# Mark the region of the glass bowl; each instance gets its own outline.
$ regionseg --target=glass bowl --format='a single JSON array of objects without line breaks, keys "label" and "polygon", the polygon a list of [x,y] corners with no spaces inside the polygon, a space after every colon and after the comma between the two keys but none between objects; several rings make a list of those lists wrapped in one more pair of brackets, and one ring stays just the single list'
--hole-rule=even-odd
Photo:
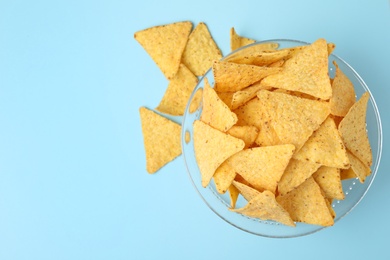
[{"label": "glass bowl", "polygon": [[[244,231],[257,235],[267,237],[283,238],[303,236],[317,232],[327,227],[325,227],[297,222],[295,227],[286,226],[273,221],[266,221],[255,218],[248,217],[229,210],[230,206],[230,198],[228,192],[224,194],[218,194],[213,179],[205,189],[201,184],[201,176],[195,156],[194,147],[194,143],[192,139],[193,133],[193,122],[200,118],[202,108],[201,104],[197,107],[193,107],[192,100],[198,98],[200,93],[204,86],[204,81],[206,77],[212,87],[214,84],[214,80],[211,68],[199,82],[193,92],[183,118],[182,127],[182,149],[183,155],[189,176],[195,188],[208,207],[224,220],[230,224]],[[333,200],[332,206],[336,213],[335,223],[349,213],[363,198],[369,189],[376,175],[380,163],[382,148],[382,132],[381,121],[378,109],[373,96],[369,89],[362,79],[354,69],[338,56],[331,54],[329,57],[329,74],[332,79],[335,73],[335,68],[332,62],[335,60],[342,71],[347,75],[354,85],[357,97],[360,97],[364,92],[368,91],[371,97],[368,103],[366,120],[368,133],[373,155],[373,163],[371,167],[372,173],[368,176],[363,184],[356,178],[342,181],[345,200]],[[278,39],[265,41],[257,42],[239,49],[226,56],[225,58],[248,47],[258,44],[270,42],[278,43],[280,48],[285,48],[309,44],[298,40]],[[236,204],[236,208],[241,208],[247,203],[240,195]]]}]

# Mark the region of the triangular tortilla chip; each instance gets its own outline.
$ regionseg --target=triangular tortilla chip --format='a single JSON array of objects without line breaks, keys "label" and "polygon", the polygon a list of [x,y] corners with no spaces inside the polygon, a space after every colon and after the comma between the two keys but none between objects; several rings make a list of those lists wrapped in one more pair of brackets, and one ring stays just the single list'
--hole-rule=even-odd
[{"label": "triangular tortilla chip", "polygon": [[[202,181],[202,186],[206,187],[209,183],[217,168],[228,158],[232,155],[236,153],[244,148],[245,144],[242,140],[231,136],[227,134],[215,129],[201,121],[195,120],[193,126],[193,133],[194,147],[196,159],[198,164],[201,175]],[[221,144],[224,144],[224,149],[221,149]]]},{"label": "triangular tortilla chip", "polygon": [[261,89],[265,89],[264,88],[260,83],[262,81],[255,83],[250,86],[236,92],[232,95],[230,106],[229,106],[231,110],[237,109],[239,107],[255,97],[256,97],[256,93]]},{"label": "triangular tortilla chip", "polygon": [[259,129],[259,133],[255,141],[256,144],[260,146],[268,146],[277,145],[281,143],[274,129],[270,124],[270,118],[267,109],[259,98],[254,98],[238,108],[234,112],[237,116],[238,120],[236,125],[243,126],[247,125],[256,127]]},{"label": "triangular tortilla chip", "polygon": [[357,176],[355,172],[353,170],[351,166],[350,168],[346,169],[341,169],[340,174],[340,178],[341,180],[345,180],[355,178],[357,178]]},{"label": "triangular tortilla chip", "polygon": [[218,60],[222,58],[222,53],[213,39],[205,23],[201,22],[195,28],[190,35],[182,56],[182,62],[197,76],[201,76],[205,74],[208,69],[210,69],[214,60]]},{"label": "triangular tortilla chip", "polygon": [[236,205],[237,200],[239,195],[239,192],[237,188],[233,185],[231,185],[228,190],[229,191],[230,203],[231,208],[234,209]]},{"label": "triangular tortilla chip", "polygon": [[242,208],[236,209],[231,210],[233,211],[251,217],[258,218],[264,220],[272,220],[290,226],[295,226],[295,224],[291,218],[288,212],[281,206],[277,202],[273,193],[266,190],[255,197],[248,202],[247,205]]},{"label": "triangular tortilla chip", "polygon": [[152,27],[144,30],[139,31],[134,34],[134,38],[138,41],[159,67],[167,79],[172,79],[178,70],[183,52],[186,46],[187,41],[192,28],[192,23],[188,21],[184,21],[165,25]]},{"label": "triangular tortilla chip", "polygon": [[271,191],[275,193],[278,181],[279,181],[294,151],[294,146],[290,144],[284,145],[259,147],[243,150],[233,155],[227,159],[227,163],[239,174],[252,185],[252,186],[260,191],[267,190]]},{"label": "triangular tortilla chip", "polygon": [[347,154],[349,158],[351,166],[352,171],[355,173],[361,183],[364,183],[367,176],[369,176],[371,173],[371,168],[366,165],[360,161],[357,157],[352,154],[351,152],[347,151]]},{"label": "triangular tortilla chip", "polygon": [[219,130],[225,132],[231,128],[237,121],[237,117],[235,113],[231,112],[229,108],[218,96],[214,89],[210,87],[207,78],[204,78],[205,82],[203,93],[203,108],[200,120]]},{"label": "triangular tortilla chip", "polygon": [[255,42],[255,40],[249,38],[243,37],[237,34],[234,28],[232,27],[230,31],[230,43],[231,51],[233,51],[241,47],[251,44]]},{"label": "triangular tortilla chip", "polygon": [[289,55],[290,51],[288,49],[274,50],[264,50],[263,46],[255,44],[257,45],[250,46],[234,53],[225,58],[224,61],[233,62],[233,63],[260,66],[266,66],[273,63],[285,58]]},{"label": "triangular tortilla chip", "polygon": [[283,66],[284,70],[280,73],[269,76],[262,80],[262,85],[296,91],[302,92],[325,100],[329,99],[332,95],[332,90],[328,74],[328,53],[326,41],[323,39],[319,39],[310,45],[297,52],[293,57],[286,61]]},{"label": "triangular tortilla chip", "polygon": [[282,176],[278,184],[278,192],[280,195],[284,195],[297,187],[309,178],[321,165],[307,161],[303,161],[294,159],[291,159]]},{"label": "triangular tortilla chip", "polygon": [[267,76],[280,72],[282,68],[273,68],[265,67],[243,64],[238,64],[230,62],[222,61],[214,61],[212,69],[213,71],[215,82],[215,87],[216,91],[221,92],[233,92],[238,91],[258,81]]},{"label": "triangular tortilla chip", "polygon": [[260,90],[257,95],[265,110],[269,114],[268,119],[270,117],[269,124],[275,131],[277,136],[282,144],[294,144],[297,152],[301,148],[315,130],[317,130],[321,124],[327,117],[330,111],[328,102],[310,100],[288,95],[288,94],[272,92],[264,90]]},{"label": "triangular tortilla chip", "polygon": [[334,66],[335,64],[336,72],[335,77],[332,83],[332,96],[329,101],[330,103],[331,114],[336,116],[340,116],[344,117],[355,102],[356,101],[355,92],[353,84],[345,74],[341,70],[337,65],[336,61],[333,61]]},{"label": "triangular tortilla chip", "polygon": [[252,200],[254,198],[261,193],[261,192],[247,185],[240,182],[234,180],[232,183],[238,190],[241,195],[248,201]]},{"label": "triangular tortilla chip", "polygon": [[198,88],[191,98],[190,104],[189,107],[189,112],[192,113],[193,113],[201,106],[202,102],[203,94],[203,90],[202,88]]},{"label": "triangular tortilla chip", "polygon": [[328,117],[314,133],[310,137],[300,150],[295,154],[294,153],[294,158],[303,161],[308,161],[330,167],[341,168],[345,169],[349,168],[349,161],[346,153],[346,149],[341,139],[340,135],[332,118]]},{"label": "triangular tortilla chip", "polygon": [[219,193],[224,194],[228,189],[231,185],[236,175],[236,173],[234,169],[225,161],[217,168],[213,176],[214,181],[216,188]]},{"label": "triangular tortilla chip", "polygon": [[345,196],[343,192],[340,176],[340,169],[332,167],[329,167],[323,166],[317,170],[313,175],[314,179],[324,192],[326,198],[330,198],[340,200],[344,200]]},{"label": "triangular tortilla chip", "polygon": [[146,157],[146,168],[149,173],[154,173],[166,164],[174,159],[181,154],[181,126],[173,121],[169,120],[150,110],[142,106],[139,110],[141,121]]},{"label": "triangular tortilla chip", "polygon": [[276,201],[289,213],[291,217],[294,221],[303,222],[309,224],[319,225],[324,226],[332,226],[334,223],[333,217],[329,209],[326,201],[319,186],[311,176],[309,179],[308,179],[298,187],[285,195],[276,197]]},{"label": "triangular tortilla chip", "polygon": [[255,126],[239,126],[233,125],[227,132],[227,133],[237,138],[238,138],[242,139],[245,143],[245,148],[248,148],[253,145],[258,135],[259,131]]},{"label": "triangular tortilla chip", "polygon": [[223,102],[232,110],[231,107],[231,103],[234,93],[235,92],[217,92],[218,95]]},{"label": "triangular tortilla chip", "polygon": [[156,109],[157,110],[163,113],[174,115],[183,115],[187,104],[192,92],[197,84],[198,83],[198,79],[184,64],[180,64],[179,70],[169,83],[165,93],[160,103]]},{"label": "triangular tortilla chip", "polygon": [[369,93],[365,92],[357,102],[352,106],[347,114],[344,118],[339,125],[339,130],[343,141],[347,149],[362,162],[367,166],[370,167],[372,163],[372,153],[370,145],[366,128],[366,118],[367,104],[370,97]]}]

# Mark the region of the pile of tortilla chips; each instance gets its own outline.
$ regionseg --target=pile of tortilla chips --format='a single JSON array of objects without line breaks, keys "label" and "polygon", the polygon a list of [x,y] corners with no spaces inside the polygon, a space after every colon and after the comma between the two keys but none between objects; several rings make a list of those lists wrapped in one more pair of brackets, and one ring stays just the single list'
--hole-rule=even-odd
[{"label": "pile of tortilla chips", "polygon": [[[240,49],[222,60],[221,52],[212,38],[205,24],[200,22],[193,31],[191,22],[181,22],[163,26],[157,26],[135,33],[135,37],[150,55],[170,82],[161,103],[156,108],[159,112],[174,115],[183,115],[189,97],[201,76],[211,67],[213,74],[213,82],[205,77],[202,88],[194,96],[189,109],[194,112],[201,103],[202,111],[200,118],[193,123],[193,135],[185,139],[193,138],[196,158],[201,175],[201,185],[206,188],[212,181],[220,194],[228,192],[231,199],[231,211],[262,220],[271,220],[290,226],[295,226],[297,222],[325,226],[334,225],[335,212],[331,206],[332,200],[344,200],[342,180],[357,177],[362,184],[371,173],[372,155],[366,127],[366,108],[370,97],[368,92],[357,98],[352,83],[334,61],[335,77],[330,79],[328,57],[336,46],[322,38],[308,45],[282,49],[275,43],[254,44],[255,40],[240,36],[231,28],[231,51]],[[180,154],[180,126],[156,113],[144,108],[140,110],[148,170],[151,174]],[[240,195],[248,201],[244,207],[236,208],[236,201]],[[239,49],[248,44],[253,44],[246,48]]]}]

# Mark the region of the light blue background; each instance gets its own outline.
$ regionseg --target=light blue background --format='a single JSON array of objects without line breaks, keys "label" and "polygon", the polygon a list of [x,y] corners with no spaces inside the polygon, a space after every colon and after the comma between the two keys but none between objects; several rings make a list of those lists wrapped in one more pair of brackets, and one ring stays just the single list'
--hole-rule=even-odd
[{"label": "light blue background", "polygon": [[[390,168],[388,148],[390,96],[390,8],[388,0],[346,1],[258,1],[254,0],[226,1],[118,1],[43,1],[0,0],[0,259],[219,259],[295,259],[299,257],[317,259],[389,259],[390,209]],[[205,21],[224,54],[229,53],[229,30],[233,25],[240,34],[260,40],[279,38],[297,39],[310,42],[321,37],[338,44],[335,52],[353,66],[371,89],[380,109],[383,123],[384,143],[382,162],[375,180],[365,198],[353,211],[334,226],[313,235],[291,239],[272,239],[255,236],[236,229],[223,221],[204,204],[190,182],[181,156],[154,175],[147,175],[138,108],[142,106],[153,108],[158,104],[167,86],[167,81],[157,67],[133,37],[134,32],[151,26],[189,19],[195,24]]]}]

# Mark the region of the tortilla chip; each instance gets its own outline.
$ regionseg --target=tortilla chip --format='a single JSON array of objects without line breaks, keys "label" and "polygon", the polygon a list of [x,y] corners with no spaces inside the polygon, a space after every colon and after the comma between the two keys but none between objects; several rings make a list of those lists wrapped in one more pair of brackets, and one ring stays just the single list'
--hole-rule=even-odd
[{"label": "tortilla chip", "polygon": [[330,103],[331,114],[338,116],[344,117],[355,102],[356,102],[354,86],[347,76],[342,72],[335,60],[333,63],[336,69],[336,74],[332,84],[332,90],[333,94],[329,101]]},{"label": "tortilla chip", "polygon": [[217,92],[217,94],[222,101],[232,110],[231,108],[231,104],[233,96],[235,92]]},{"label": "tortilla chip", "polygon": [[336,213],[334,209],[333,208],[332,203],[333,199],[329,198],[326,198],[325,200],[329,211],[333,219],[336,217]]},{"label": "tortilla chip", "polygon": [[[216,170],[224,161],[232,155],[236,153],[244,148],[245,144],[242,140],[231,136],[218,130],[217,130],[201,121],[195,120],[193,127],[194,127],[193,132],[194,147],[196,159],[200,170],[202,181],[202,186],[205,187],[208,185]],[[221,144],[224,144],[224,149],[221,149]]]},{"label": "tortilla chip", "polygon": [[288,49],[274,50],[264,50],[263,46],[259,45],[254,45],[238,51],[230,55],[224,59],[224,61],[231,62],[239,64],[243,64],[259,66],[266,66],[273,63],[283,59],[287,57],[290,53]]},{"label": "tortilla chip", "polygon": [[334,222],[332,215],[329,210],[327,203],[318,184],[314,180],[311,176],[303,183],[298,187],[285,195],[276,197],[276,201],[290,214],[292,220],[305,223],[310,224],[325,226],[332,226]]},{"label": "tortilla chip", "polygon": [[179,70],[176,75],[172,78],[160,103],[156,109],[157,110],[163,113],[169,114],[177,116],[179,115],[183,115],[187,104],[191,94],[198,82],[197,78],[184,64],[180,64]]},{"label": "tortilla chip", "polygon": [[352,152],[347,151],[347,154],[349,158],[351,166],[351,168],[358,178],[361,183],[364,183],[367,176],[371,175],[371,171],[370,167],[369,167],[363,163],[355,156],[351,153]]},{"label": "tortilla chip", "polygon": [[260,194],[261,194],[261,192],[243,183],[234,180],[232,183],[238,190],[241,195],[248,201],[252,200],[253,199]]},{"label": "tortilla chip", "polygon": [[231,201],[230,205],[232,209],[234,209],[236,205],[237,200],[239,195],[239,191],[238,190],[235,186],[231,185],[228,190],[229,191],[230,203]]},{"label": "tortilla chip", "polygon": [[259,133],[255,141],[256,144],[260,146],[269,146],[281,144],[279,139],[273,128],[270,124],[270,119],[269,115],[266,110],[267,108],[263,104],[258,98],[254,98],[239,108],[233,111],[237,116],[238,120],[236,125],[243,126],[245,125],[254,126],[259,129]]},{"label": "tortilla chip", "polygon": [[310,45],[297,52],[294,56],[287,60],[283,66],[284,70],[280,73],[271,75],[263,79],[262,83],[264,86],[280,88],[289,90],[298,91],[325,100],[329,99],[332,95],[332,90],[328,74],[328,53],[326,41],[323,39],[319,39]]},{"label": "tortilla chip", "polygon": [[258,81],[267,76],[280,72],[282,68],[273,68],[257,66],[242,64],[238,64],[230,62],[222,61],[214,61],[213,66],[213,71],[215,82],[215,87],[216,91],[221,92],[234,92],[242,89]]},{"label": "tortilla chip", "polygon": [[237,109],[239,107],[255,97],[256,97],[256,93],[261,89],[263,89],[263,86],[259,83],[261,82],[256,82],[258,83],[255,83],[250,86],[238,91],[233,93],[231,100],[230,106],[229,106],[231,110]]},{"label": "tortilla chip", "polygon": [[229,108],[218,96],[214,89],[210,87],[207,78],[205,78],[205,84],[203,92],[203,108],[200,120],[219,130],[225,132],[231,128],[237,121],[237,117],[235,113],[231,112]]},{"label": "tortilla chip", "polygon": [[306,161],[302,161],[294,159],[291,159],[282,176],[278,184],[278,192],[280,195],[284,195],[296,188],[301,184],[307,180],[321,165],[314,163]]},{"label": "tortilla chip", "polygon": [[317,170],[313,175],[313,178],[324,192],[326,198],[330,198],[340,200],[344,200],[345,196],[343,192],[340,176],[340,169],[332,167],[329,167],[323,166]]},{"label": "tortilla chip", "polygon": [[224,194],[228,189],[231,185],[236,175],[236,173],[234,169],[225,161],[217,168],[213,176],[214,181],[216,188],[219,193]]},{"label": "tortilla chip", "polygon": [[237,125],[233,126],[226,132],[229,134],[237,138],[238,138],[242,139],[245,143],[245,145],[244,149],[251,147],[254,143],[258,135],[259,131],[255,126],[235,126]]},{"label": "tortilla chip", "polygon": [[241,36],[236,33],[234,28],[232,27],[230,31],[230,43],[231,51],[233,51],[241,47],[251,44],[255,42],[255,40]]},{"label": "tortilla chip", "polygon": [[357,178],[357,176],[355,172],[353,170],[351,166],[350,168],[346,169],[341,169],[340,174],[340,178],[341,180],[345,180],[355,178]]},{"label": "tortilla chip", "polygon": [[181,126],[173,121],[169,120],[150,110],[142,106],[139,110],[141,121],[146,157],[146,168],[149,173],[154,173],[181,154]]},{"label": "tortilla chip", "polygon": [[227,159],[227,163],[256,189],[260,191],[267,190],[275,193],[278,181],[279,181],[291,157],[294,150],[294,146],[290,144],[286,144],[286,145],[259,147],[243,150],[233,155]]},{"label": "tortilla chip", "polygon": [[347,114],[344,118],[339,125],[339,129],[341,136],[346,148],[355,156],[369,168],[372,164],[372,153],[370,145],[366,128],[366,119],[367,103],[370,97],[369,93],[365,92],[359,100],[352,106]]},{"label": "tortilla chip", "polygon": [[180,61],[192,28],[192,23],[188,21],[184,21],[165,25],[152,27],[144,30],[139,31],[134,34],[134,38],[138,41],[159,67],[167,79],[172,79],[179,69]]},{"label": "tortilla chip", "polygon": [[[270,127],[274,130],[277,136],[282,144],[293,144],[298,152],[299,150],[312,134],[322,123],[328,116],[330,111],[328,102],[310,100],[292,96],[282,93],[271,92],[264,90],[260,90],[257,95],[265,110],[268,115]],[[260,127],[260,135],[262,130]]]},{"label": "tortilla chip", "polygon": [[328,56],[333,52],[336,47],[337,46],[333,43],[328,43],[327,46]]},{"label": "tortilla chip", "polygon": [[199,109],[202,102],[203,94],[203,90],[202,88],[198,88],[192,97],[191,100],[189,108],[189,112],[192,113],[193,113]]},{"label": "tortilla chip", "polygon": [[314,133],[310,137],[300,150],[295,154],[294,153],[294,158],[303,161],[308,161],[326,166],[345,169],[349,168],[349,161],[346,153],[346,149],[341,139],[340,135],[332,118],[328,117]]},{"label": "tortilla chip", "polygon": [[201,22],[195,28],[190,35],[182,56],[182,62],[197,76],[201,76],[205,74],[208,69],[210,69],[214,60],[218,60],[222,58],[222,54],[220,50],[211,35],[205,23]]},{"label": "tortilla chip", "polygon": [[247,205],[242,208],[231,210],[233,211],[251,217],[258,218],[264,220],[272,220],[290,226],[295,226],[295,224],[291,218],[288,212],[281,206],[276,202],[275,196],[272,192],[265,190],[267,191],[262,192],[251,200],[249,201]]}]

